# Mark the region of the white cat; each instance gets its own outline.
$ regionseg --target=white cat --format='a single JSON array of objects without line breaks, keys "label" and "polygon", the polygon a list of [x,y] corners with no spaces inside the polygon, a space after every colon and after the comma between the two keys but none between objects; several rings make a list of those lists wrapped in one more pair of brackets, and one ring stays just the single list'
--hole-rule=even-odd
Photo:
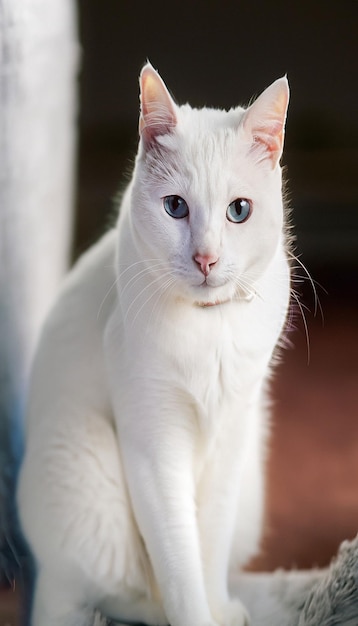
[{"label": "white cat", "polygon": [[44,328],[34,365],[28,408],[26,453],[20,477],[18,500],[23,527],[39,566],[31,626],[90,626],[95,608],[115,619],[176,626],[240,626],[248,623],[248,616],[239,599],[230,599],[227,588],[229,572],[243,564],[257,551],[263,516],[263,484],[267,419],[266,388],[273,356],[285,323],[290,293],[290,277],[280,164],[288,96],[288,81],[283,77],[272,84],[248,109],[238,108],[227,111],[176,106],[157,72],[148,63],[141,72],[140,144],[132,180],[123,197],[117,228],[107,233],[74,267]]}]

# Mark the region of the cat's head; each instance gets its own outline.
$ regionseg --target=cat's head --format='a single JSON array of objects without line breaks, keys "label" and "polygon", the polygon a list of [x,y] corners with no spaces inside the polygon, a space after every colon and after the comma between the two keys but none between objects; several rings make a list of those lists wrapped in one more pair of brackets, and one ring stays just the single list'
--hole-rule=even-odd
[{"label": "cat's head", "polygon": [[179,106],[174,102],[161,78],[151,65],[146,64],[140,75],[141,107],[139,127],[140,141],[132,189],[131,222],[136,243],[144,258],[162,268],[166,281],[174,295],[200,305],[211,305],[233,299],[249,297],[254,290],[255,283],[268,267],[279,246],[283,244],[283,212],[280,158],[282,153],[285,121],[289,95],[287,78],[278,79],[246,110],[240,107],[226,111],[205,108],[193,109],[189,105]]}]

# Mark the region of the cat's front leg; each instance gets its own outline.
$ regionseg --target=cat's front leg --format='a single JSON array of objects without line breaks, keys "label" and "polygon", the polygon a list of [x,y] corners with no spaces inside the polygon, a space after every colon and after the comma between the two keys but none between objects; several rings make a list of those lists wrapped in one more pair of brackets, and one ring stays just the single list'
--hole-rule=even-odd
[{"label": "cat's front leg", "polygon": [[[198,487],[198,522],[202,553],[204,560],[204,571],[207,594],[212,614],[217,622],[226,626],[243,626],[249,624],[249,615],[239,598],[230,598],[228,590],[228,577],[229,565],[232,560],[233,543],[239,543],[244,554],[247,549],[247,544],[255,543],[255,539],[259,532],[261,518],[260,495],[261,497],[260,464],[258,458],[257,446],[253,445],[251,435],[252,423],[248,429],[246,421],[234,423],[229,419],[223,422],[223,431],[218,433],[217,440],[209,456]],[[240,537],[235,537],[239,529]],[[238,525],[238,520],[245,520]],[[255,416],[251,415],[253,424]]]},{"label": "cat's front leg", "polygon": [[166,615],[171,626],[218,626],[211,613],[206,593],[198,532],[192,467],[194,440],[193,427],[190,418],[185,418],[179,410],[175,413],[158,409],[152,410],[137,400],[135,412],[119,422],[119,435],[127,479],[135,517],[144,540],[159,588]]}]

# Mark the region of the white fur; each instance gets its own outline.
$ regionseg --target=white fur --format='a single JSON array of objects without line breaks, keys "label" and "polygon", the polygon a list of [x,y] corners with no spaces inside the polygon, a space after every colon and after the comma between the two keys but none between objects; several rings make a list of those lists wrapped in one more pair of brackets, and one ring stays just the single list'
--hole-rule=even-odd
[{"label": "white fur", "polygon": [[[117,619],[175,626],[238,626],[248,623],[246,611],[238,599],[230,599],[227,588],[228,574],[256,552],[261,532],[263,507],[263,470],[267,417],[265,390],[272,356],[286,319],[290,288],[289,269],[285,248],[279,160],[287,101],[286,79],[276,82],[245,112],[240,108],[227,112],[176,106],[153,69],[148,65],[142,72],[141,140],[133,178],[123,198],[117,229],[110,232],[82,258],[72,272],[44,328],[33,371],[28,410],[26,454],[21,473],[18,500],[23,527],[37,559],[38,571],[32,626],[89,626],[94,607]],[[238,197],[250,198],[254,210],[244,224],[231,223],[226,216],[227,205]],[[162,197],[176,194],[186,199],[190,217],[176,220],[164,211]],[[194,257],[199,254],[219,257],[206,279]]]}]

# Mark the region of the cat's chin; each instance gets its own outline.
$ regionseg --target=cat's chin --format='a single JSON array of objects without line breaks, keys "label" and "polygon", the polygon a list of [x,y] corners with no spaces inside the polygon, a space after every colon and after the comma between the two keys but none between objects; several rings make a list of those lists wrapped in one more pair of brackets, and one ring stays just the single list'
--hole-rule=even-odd
[{"label": "cat's chin", "polygon": [[213,307],[223,305],[233,301],[230,297],[229,299],[223,300],[218,299],[214,301],[195,301],[193,305],[204,308],[209,307]]},{"label": "cat's chin", "polygon": [[219,288],[215,289],[210,288],[201,290],[201,293],[196,293],[194,297],[194,305],[203,308],[219,306],[227,304],[231,302],[246,301],[251,301],[255,295],[253,291],[242,290],[238,289],[221,289]]},{"label": "cat's chin", "polygon": [[237,299],[237,295],[235,291],[227,286],[223,287],[211,288],[206,286],[202,286],[201,288],[195,290],[193,294],[193,305],[204,308],[209,307],[213,307],[217,306],[224,305]]}]

